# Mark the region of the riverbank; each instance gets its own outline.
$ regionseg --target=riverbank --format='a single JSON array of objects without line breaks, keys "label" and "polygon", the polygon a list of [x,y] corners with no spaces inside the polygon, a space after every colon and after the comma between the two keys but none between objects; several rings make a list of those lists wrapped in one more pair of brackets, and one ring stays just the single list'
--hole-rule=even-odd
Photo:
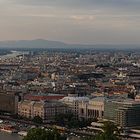
[{"label": "riverbank", "polygon": [[16,134],[11,134],[4,132],[0,132],[0,140],[22,140],[24,138]]}]

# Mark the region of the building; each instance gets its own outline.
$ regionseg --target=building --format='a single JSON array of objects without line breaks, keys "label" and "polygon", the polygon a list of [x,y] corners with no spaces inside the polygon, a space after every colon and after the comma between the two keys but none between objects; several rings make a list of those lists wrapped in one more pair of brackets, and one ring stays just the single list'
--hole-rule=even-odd
[{"label": "building", "polygon": [[57,115],[61,114],[65,114],[67,111],[67,107],[63,104],[59,102],[55,101],[33,101],[25,100],[18,103],[18,114],[21,116],[32,119],[36,116],[40,116],[43,120],[45,122],[47,122],[54,121],[54,120],[56,116]]},{"label": "building", "polygon": [[17,95],[15,93],[7,92],[3,92],[1,93],[0,94],[0,110],[1,112],[5,112],[13,114],[16,114],[18,111],[18,99],[19,99]]},{"label": "building", "polygon": [[104,102],[105,98],[103,97],[96,97],[98,98],[94,98],[88,101],[83,102],[85,101],[79,103],[79,118],[89,119],[96,118],[102,119],[104,114]]},{"label": "building", "polygon": [[59,100],[65,97],[65,96],[60,94],[56,94],[46,93],[47,94],[43,93],[33,93],[35,94],[31,93],[33,94],[26,94],[24,97],[25,100],[28,100],[35,101],[33,100],[37,101],[44,100],[42,101],[51,100]]},{"label": "building", "polygon": [[22,101],[18,103],[18,115],[28,118],[32,118],[33,111],[31,110],[33,110],[32,107],[34,103],[35,102],[33,102],[26,100],[24,101]]},{"label": "building", "polygon": [[108,100],[105,104],[104,118],[110,120],[114,121],[116,124],[122,127],[127,127],[140,126],[140,118],[139,120],[140,114],[140,102],[134,100],[130,100],[126,99],[128,100],[119,100],[121,101],[113,100]]},{"label": "building", "polygon": [[111,121],[115,121],[116,111],[116,110],[119,106],[119,104],[117,104],[117,101],[110,99],[109,99],[105,102],[104,107],[104,119],[110,120]]},{"label": "building", "polygon": [[88,97],[79,97],[72,95],[68,95],[70,96],[65,97],[59,101],[67,105],[68,106],[68,110],[74,114],[75,118],[78,118],[79,116],[79,103],[85,102],[90,100],[89,99]]}]

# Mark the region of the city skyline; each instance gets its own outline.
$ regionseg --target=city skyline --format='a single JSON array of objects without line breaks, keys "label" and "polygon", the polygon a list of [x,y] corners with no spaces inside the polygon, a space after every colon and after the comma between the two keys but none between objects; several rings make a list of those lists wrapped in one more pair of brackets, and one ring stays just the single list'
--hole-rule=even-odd
[{"label": "city skyline", "polygon": [[136,0],[105,0],[107,1],[99,0],[70,0],[72,1],[64,0],[29,0],[0,0],[0,20],[1,18],[0,27],[1,32],[0,35],[0,41],[7,40],[29,40],[36,39],[40,38],[50,40],[55,40],[73,44],[73,43],[82,44],[140,44],[139,36],[140,36],[140,27],[139,23],[140,19],[140,1]]}]

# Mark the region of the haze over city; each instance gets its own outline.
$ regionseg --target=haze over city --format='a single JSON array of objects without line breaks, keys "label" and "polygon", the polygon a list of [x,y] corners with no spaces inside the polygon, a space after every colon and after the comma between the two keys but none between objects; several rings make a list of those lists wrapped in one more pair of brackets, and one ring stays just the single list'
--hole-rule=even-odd
[{"label": "haze over city", "polygon": [[0,0],[0,41],[11,40],[31,40],[40,38],[49,40],[60,41],[67,43],[90,44],[140,44],[140,38],[139,40],[140,32],[140,0]]},{"label": "haze over city", "polygon": [[0,140],[140,140],[140,0],[0,0]]}]

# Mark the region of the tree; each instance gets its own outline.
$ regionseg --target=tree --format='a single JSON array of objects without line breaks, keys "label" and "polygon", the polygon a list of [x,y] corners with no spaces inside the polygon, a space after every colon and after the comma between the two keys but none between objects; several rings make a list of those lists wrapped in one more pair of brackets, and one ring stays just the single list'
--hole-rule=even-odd
[{"label": "tree", "polygon": [[103,127],[102,126],[103,132],[100,133],[93,137],[88,137],[83,140],[120,140],[119,135],[119,130],[115,124],[114,126],[114,123],[107,121],[109,122],[104,122],[104,126]]},{"label": "tree", "polygon": [[102,129],[103,129],[103,132],[100,134],[96,136],[95,140],[119,140],[119,131],[116,125],[114,125],[114,123],[107,121],[109,122],[104,122],[104,125]]},{"label": "tree", "polygon": [[60,114],[56,115],[56,118],[55,119],[58,124],[62,126],[71,126],[72,123],[72,126],[73,126],[72,122],[73,124],[73,120],[75,122],[76,121],[73,114],[72,113],[68,113],[66,114]]},{"label": "tree", "polygon": [[43,129],[38,129],[40,128],[36,129],[35,128],[30,130],[29,131],[27,135],[23,140],[47,140],[46,137],[47,139],[47,134],[45,130]]},{"label": "tree", "polygon": [[58,114],[60,115],[56,115],[55,120],[59,125],[64,126],[65,122],[64,120],[65,118],[65,114]]},{"label": "tree", "polygon": [[66,138],[65,137],[60,135],[57,130],[54,130],[50,131],[52,130],[47,130],[47,131],[44,129],[38,128],[34,128],[30,130],[29,131],[26,137],[25,136],[23,140],[66,140]]},{"label": "tree", "polygon": [[40,124],[44,123],[43,122],[42,118],[39,116],[35,116],[32,121],[35,123]]},{"label": "tree", "polygon": [[74,114],[73,114],[69,112],[70,113],[64,114],[62,114],[56,115],[55,120],[57,124],[61,126],[65,126],[69,128],[77,128],[81,127],[79,128],[89,126],[93,121],[97,121],[97,119],[96,118],[90,119],[87,120],[83,118],[81,119],[80,120],[75,118]]}]

